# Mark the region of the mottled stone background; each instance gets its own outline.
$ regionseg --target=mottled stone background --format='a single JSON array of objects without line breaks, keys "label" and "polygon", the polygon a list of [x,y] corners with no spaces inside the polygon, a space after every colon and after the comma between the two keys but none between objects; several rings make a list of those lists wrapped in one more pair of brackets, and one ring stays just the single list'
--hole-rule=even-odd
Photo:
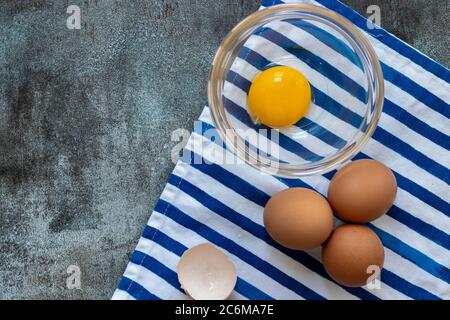
[{"label": "mottled stone background", "polygon": [[[131,1],[93,0],[1,0],[0,6],[0,298],[7,299],[79,298],[84,299],[108,299],[112,295],[141,232],[173,166],[170,160],[170,134],[176,128],[191,128],[204,103],[209,64],[221,38],[240,20],[258,8],[259,0]],[[431,0],[345,0],[364,15],[368,4],[379,4],[382,11],[382,26],[449,67],[449,1]],[[66,29],[66,7],[71,4],[80,5],[82,13],[82,30]],[[82,290],[66,290],[66,268],[72,264],[79,265],[82,273]]]}]

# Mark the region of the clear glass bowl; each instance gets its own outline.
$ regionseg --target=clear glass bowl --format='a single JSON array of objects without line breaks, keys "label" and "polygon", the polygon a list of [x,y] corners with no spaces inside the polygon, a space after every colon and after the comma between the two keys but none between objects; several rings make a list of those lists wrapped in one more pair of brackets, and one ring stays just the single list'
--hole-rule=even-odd
[{"label": "clear glass bowl", "polygon": [[[360,31],[344,17],[324,8],[308,5],[278,5],[256,12],[241,22],[228,34],[215,55],[208,85],[208,99],[213,122],[228,149],[247,163],[266,173],[289,178],[323,174],[334,169],[357,154],[374,132],[382,111],[384,96],[383,76],[378,59],[372,47]],[[253,80],[260,72],[277,65],[294,67],[306,76],[311,86],[312,100],[308,114],[295,125],[285,129],[272,129],[253,122],[247,110],[247,94]]]}]

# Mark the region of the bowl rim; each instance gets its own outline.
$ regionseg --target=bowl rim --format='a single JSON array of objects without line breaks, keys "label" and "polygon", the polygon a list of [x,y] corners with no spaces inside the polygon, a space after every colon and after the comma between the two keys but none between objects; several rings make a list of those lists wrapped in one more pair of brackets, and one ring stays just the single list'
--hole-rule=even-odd
[{"label": "bowl rim", "polygon": [[[330,10],[315,5],[303,4],[280,4],[257,11],[244,19],[233,28],[223,40],[216,53],[209,73],[208,90],[208,99],[213,123],[226,146],[244,162],[265,173],[272,175],[289,178],[302,177],[323,174],[335,169],[355,156],[372,136],[377,127],[382,112],[384,100],[384,80],[381,65],[373,47],[358,28],[346,18]],[[284,11],[316,15],[338,26],[346,32],[344,36],[350,37],[359,48],[354,48],[351,40],[350,43],[362,61],[370,67],[363,69],[367,75],[369,96],[366,106],[367,112],[374,105],[372,115],[365,131],[357,141],[341,149],[332,157],[323,161],[311,162],[306,165],[292,164],[280,164],[280,162],[261,157],[259,153],[248,147],[236,133],[224,116],[224,109],[221,94],[219,98],[217,92],[224,80],[222,76],[223,70],[222,63],[231,57],[231,48],[238,43],[239,35],[247,33],[249,37],[258,26],[258,22],[267,17]]]}]

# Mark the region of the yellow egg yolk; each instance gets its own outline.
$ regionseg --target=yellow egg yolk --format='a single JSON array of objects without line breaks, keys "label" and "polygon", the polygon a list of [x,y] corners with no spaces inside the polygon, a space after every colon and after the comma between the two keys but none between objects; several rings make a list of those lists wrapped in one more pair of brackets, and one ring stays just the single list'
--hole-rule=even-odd
[{"label": "yellow egg yolk", "polygon": [[249,111],[252,118],[256,123],[260,123],[273,128],[285,128],[293,125],[307,114],[311,101],[311,89],[308,81],[304,75],[298,71],[290,67],[282,66],[277,66],[268,69],[259,74],[253,81],[248,94],[248,101]]}]

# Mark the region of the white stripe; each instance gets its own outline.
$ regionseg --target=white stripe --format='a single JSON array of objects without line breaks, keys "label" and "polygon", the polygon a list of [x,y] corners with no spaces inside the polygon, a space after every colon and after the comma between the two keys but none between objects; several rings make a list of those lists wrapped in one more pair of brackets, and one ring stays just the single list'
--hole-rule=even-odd
[{"label": "white stripe", "polygon": [[135,300],[135,298],[133,297],[127,292],[120,289],[116,289],[112,297],[111,296],[111,300]]},{"label": "white stripe", "polygon": [[[450,103],[448,91],[448,83],[425,69],[421,66],[415,63],[410,59],[404,56],[395,50],[386,45],[370,34],[362,29],[357,27],[363,33],[374,48],[380,60],[387,65],[396,70],[401,70],[401,73],[405,75],[415,82],[435,95]],[[285,0],[284,3],[298,3],[298,0]],[[323,5],[315,1],[314,4],[324,8]],[[403,43],[417,51],[417,50],[410,45],[402,41]],[[398,38],[394,35],[390,34],[394,38]],[[424,54],[418,51],[422,55]]]},{"label": "white stripe", "polygon": [[[373,221],[372,224],[421,252],[427,252],[427,256],[439,263],[447,267],[450,267],[450,252],[446,249],[427,238],[416,232],[416,231],[387,215],[385,215]],[[322,176],[314,176],[303,180],[323,195],[326,196],[328,191],[329,181],[328,179]]]},{"label": "white stripe", "polygon": [[[382,162],[397,172],[413,181],[417,184],[426,188],[442,199],[447,199],[448,197],[447,191],[448,185],[412,162],[409,159],[402,156],[375,139],[371,138],[363,148],[362,151],[372,158]],[[333,121],[333,123],[338,124],[326,129],[339,136],[344,136],[349,132],[354,132],[354,127],[338,118],[334,114],[326,112]],[[244,65],[244,64],[251,65],[243,60],[240,60],[239,64]],[[251,69],[248,65],[245,70],[249,70]],[[414,171],[414,175],[411,175],[411,171]],[[381,120],[385,117],[384,113]],[[449,156],[442,158],[450,158]],[[450,154],[447,151],[446,154]]]},{"label": "white stripe", "polygon": [[[281,47],[259,35],[255,35],[248,39],[245,45],[247,47],[258,53],[269,61],[276,62],[278,57],[283,57],[283,64],[294,68],[301,71],[306,77],[312,85],[320,90],[355,113],[363,117],[366,111],[366,105],[348,92],[340,87],[331,80],[325,77],[314,69]],[[327,80],[326,84],[324,84],[323,80]]]},{"label": "white stripe", "polygon": [[[332,65],[349,77],[357,82],[359,82],[363,74],[361,70],[345,56],[336,51],[305,31],[286,22],[275,22],[267,25],[268,27],[282,34],[321,58],[327,61],[331,55],[333,58]],[[387,98],[396,104],[401,108],[419,119],[425,118],[439,130],[450,135],[450,121],[444,116],[422,103],[409,93],[401,89],[391,82],[385,80],[385,94]],[[441,153],[446,150],[430,141],[427,140],[431,147],[437,148],[437,153]],[[423,151],[427,154],[433,154],[434,148],[433,151]],[[421,146],[423,144],[417,143],[415,145]],[[393,125],[391,128],[395,128]]]},{"label": "white stripe", "polygon": [[[157,243],[145,238],[141,238],[136,249],[137,250],[142,252],[154,258],[159,261],[164,261],[164,265],[176,273],[177,267],[180,257],[174,253],[166,249]],[[229,298],[232,299],[238,299],[236,298],[245,299],[240,294],[234,291]],[[172,287],[176,291],[177,295],[180,291]],[[183,299],[190,299],[186,295]]]},{"label": "white stripe", "polygon": [[[188,167],[180,166],[183,171],[187,171],[186,173],[178,172],[176,174],[208,193],[210,195],[223,203],[227,203],[230,208],[242,214],[262,226],[262,214],[263,208],[254,203],[249,201],[234,191],[222,185],[212,178],[202,173],[187,165]],[[312,278],[310,282],[314,289],[318,290],[317,284],[324,282],[328,284],[332,283],[311,270],[307,269],[296,271],[297,265],[303,266],[302,264],[274,248],[268,253],[271,263],[280,263],[281,266],[275,265],[280,268],[286,268],[301,276],[302,281],[306,281],[310,278],[306,276],[310,273],[319,279]],[[319,293],[330,299],[341,299],[346,295],[350,294],[334,284],[329,286],[329,288],[324,288],[323,292],[317,291]],[[381,298],[388,298],[403,299],[407,297],[383,283],[387,290],[370,292]],[[309,250],[304,252],[320,262],[320,250]],[[239,201],[227,201],[227,199],[239,199]],[[255,249],[258,251],[251,251],[261,253],[263,249]],[[245,242],[253,242],[261,240],[242,241]],[[192,197],[186,195],[191,202]],[[206,208],[202,209],[202,211],[209,210]],[[262,258],[267,260],[267,258],[260,256]],[[357,298],[351,296],[348,298]]]},{"label": "white stripe", "polygon": [[[230,259],[235,263],[238,272],[238,276],[251,284],[263,292],[276,299],[303,299],[294,292],[283,286],[268,276],[226,250],[222,248],[221,249],[229,255]],[[148,225],[156,228],[164,224],[164,228],[160,231],[181,243],[185,246],[189,248],[202,243],[210,242],[192,230],[186,228],[175,221],[164,216],[157,211],[154,211]],[[174,196],[178,196],[178,192],[172,188],[168,192]]]},{"label": "white stripe", "polygon": [[424,289],[435,295],[444,299],[448,299],[450,296],[449,284],[438,278],[432,276],[424,270],[419,268],[413,263],[405,259],[390,249],[385,247],[385,268],[392,271],[394,273],[404,279],[420,288]]},{"label": "white stripe", "polygon": [[[372,223],[382,230],[389,233],[412,247],[419,247],[419,251],[425,251],[429,257],[446,266],[450,260],[448,251],[406,226],[387,216],[386,215]],[[439,291],[436,292],[430,291],[436,294],[448,287],[446,283],[423,270],[418,266],[411,264],[407,270],[415,270],[417,273],[422,275],[423,279],[428,279],[435,284],[435,288]],[[325,177],[319,176],[311,177],[303,180],[325,196],[326,196],[329,182]],[[252,172],[254,169],[243,170],[237,173],[234,172],[235,168],[231,168],[227,169],[246,180],[251,177],[255,176],[257,172]],[[273,186],[276,182],[277,187],[268,194],[270,195],[286,188],[286,186],[277,180],[272,178]],[[195,135],[194,140],[199,140],[203,139],[201,136]],[[382,223],[382,219],[388,219],[390,223]],[[268,176],[263,184],[268,185]],[[259,185],[253,184],[255,187],[259,188]],[[397,223],[397,227],[393,227],[391,226]],[[219,147],[210,145],[210,147],[219,148]],[[390,270],[396,270],[395,266]],[[205,190],[205,185],[201,189]],[[245,201],[243,197],[240,201]],[[402,258],[407,264],[406,259]],[[211,185],[214,182],[210,181]],[[208,160],[213,161],[213,159]]]},{"label": "white stripe", "polygon": [[[380,61],[395,70],[401,69],[401,73],[436,96],[448,103],[450,103],[450,97],[448,91],[448,83],[444,80],[438,77],[421,66],[415,63],[410,59],[404,56],[392,48],[391,48],[361,28],[357,27],[371,44],[375,50]],[[342,40],[342,36],[332,29],[327,29],[327,31],[336,37]],[[325,8],[327,7],[315,1],[303,0],[300,2],[308,1],[312,4]],[[283,0],[284,3],[298,4],[299,0]],[[403,43],[417,51],[417,50],[410,45],[402,41]],[[310,23],[315,25],[314,21],[308,21]],[[395,35],[389,34],[393,37],[398,39]],[[265,7],[262,5],[260,9],[264,9]],[[419,52],[421,55],[425,55],[423,53]]]},{"label": "white stripe", "polygon": [[[207,175],[192,168],[187,168],[186,171],[194,171],[191,173],[175,173],[184,179],[195,185],[206,192],[211,196],[220,201],[227,204],[230,208],[244,215],[260,225],[263,225],[262,216],[263,208],[256,204],[251,202],[234,191],[219,183],[215,180]],[[425,287],[423,280],[430,279],[430,275],[410,262],[400,257],[389,249],[385,247],[386,253],[386,269],[393,270],[406,279],[412,280],[412,283],[420,287],[423,287],[433,293],[440,294],[448,288],[447,284],[441,280],[425,282]],[[397,292],[389,292],[389,298],[400,298],[401,293]],[[307,253],[321,262],[320,255],[314,255],[308,250]],[[284,184],[279,183],[277,192],[286,188]],[[414,271],[413,278],[409,274],[410,270]],[[227,199],[235,199],[240,201],[227,201]],[[433,286],[428,286],[427,283],[433,283]],[[383,286],[388,286],[387,284],[383,283]],[[382,297],[388,299],[387,295]],[[378,292],[369,291],[375,294]],[[390,258],[394,255],[393,259]],[[403,272],[403,270],[408,272]]]},{"label": "white stripe", "polygon": [[[166,201],[172,201],[173,205],[192,217],[198,221],[207,222],[207,225],[229,239],[236,241],[239,245],[275,267],[304,285],[324,296],[328,298],[355,298],[342,289],[336,286],[333,282],[329,281],[290,258],[258,238],[226,219],[205,207],[192,197],[178,189],[176,191],[178,195],[176,199],[166,199]],[[180,166],[176,169],[182,170],[183,166]]]},{"label": "white stripe", "polygon": [[[356,298],[333,283],[329,281],[237,226],[201,205],[197,200],[169,184],[165,189],[161,198],[175,205],[187,214],[208,225],[225,236],[292,276],[325,297],[351,299]],[[173,172],[198,187],[239,213],[262,225],[262,207],[250,201],[203,173],[186,164],[179,162]],[[398,172],[430,190],[443,199],[449,199],[447,193],[448,185],[380,143],[371,139],[364,149],[368,155],[384,162]],[[383,62],[395,69],[401,68],[403,74],[448,103],[450,99],[448,83],[432,74],[369,35],[368,37]],[[445,299],[450,298],[447,282],[433,276],[393,251],[385,247],[386,258],[385,268],[415,285]],[[450,252],[389,216],[384,216],[372,223],[445,266],[450,266]],[[414,131],[387,114],[383,114],[379,125],[392,134],[445,167],[450,167],[450,152]],[[426,123],[446,134],[450,134],[450,121],[395,85],[385,81],[386,97],[418,119],[426,119]],[[402,209],[448,233],[450,229],[450,218],[399,187],[395,204]],[[298,295],[230,253],[230,258],[236,263],[240,277],[256,287],[264,287],[263,291],[277,299],[299,299]],[[184,295],[160,277],[145,268],[130,262],[124,275],[164,299],[185,299]],[[148,224],[189,247],[205,241],[201,236],[155,211]],[[278,180],[245,165],[224,165],[223,167],[270,195],[287,187]],[[175,254],[148,239],[141,238],[136,249],[152,256],[166,265],[170,270],[175,270],[179,257]],[[354,107],[354,111],[361,112],[354,97],[333,88],[332,92],[323,91],[342,104]],[[369,291],[377,296],[386,299],[410,299],[408,297],[382,282],[382,289]],[[237,59],[233,70],[251,79],[259,72],[241,59]],[[330,181],[322,176],[302,179],[325,195]],[[316,138],[316,142],[304,146],[316,153],[331,152],[332,148]],[[226,93],[231,100],[246,108],[246,100],[237,87]],[[316,121],[322,126],[332,128],[335,134],[344,137],[347,131],[335,132],[335,126],[328,126],[328,121],[338,117],[332,116],[326,120],[318,117]],[[130,294],[117,288],[111,299],[135,300]],[[188,147],[206,144],[204,138],[194,134]],[[339,57],[334,66],[343,71],[349,66]],[[209,110],[205,108],[200,118],[210,124]],[[320,249],[306,252],[320,262]],[[222,148],[210,143],[205,145],[207,150],[218,150],[220,154]],[[353,78],[358,76],[357,70],[345,70],[345,74]],[[234,292],[230,299],[244,299],[239,293]],[[294,159],[299,157],[281,148],[280,152],[288,154]],[[205,152],[203,156],[211,158],[216,153]],[[323,46],[313,51],[320,56]],[[297,133],[297,128],[292,128],[288,135]],[[233,118],[240,126],[245,127],[239,120]],[[286,31],[281,30],[285,36],[289,36]],[[286,0],[295,3],[299,0]]]},{"label": "white stripe", "polygon": [[[423,103],[419,101],[409,94],[405,94],[401,89],[393,85],[389,82],[385,80],[385,95],[394,103],[412,115],[429,125],[433,128],[447,135],[450,135],[449,119],[445,116],[438,112],[430,108]],[[450,92],[450,88],[447,84],[447,91],[448,89]]]},{"label": "white stripe", "polygon": [[[450,219],[442,212],[430,206],[412,195],[409,192],[397,187],[397,196],[394,204],[401,209],[409,213],[427,223],[431,224],[444,232],[449,233],[450,227]],[[206,107],[200,118],[203,121],[212,125],[210,117],[209,108]],[[325,179],[323,183],[316,184],[318,188],[325,190],[329,186]],[[266,178],[263,178],[263,180],[257,184],[264,187]],[[311,178],[308,177],[301,179],[307,183]],[[261,173],[255,176],[266,176]],[[284,149],[280,148],[281,153]]]},{"label": "white stripe", "polygon": [[[287,60],[285,64],[303,71],[308,79],[312,79],[311,84],[319,89],[333,99],[349,109],[361,115],[364,113],[365,107],[363,103],[335,84],[330,80],[328,84],[328,90],[321,81],[315,83],[314,79],[324,78],[319,76],[318,72],[308,66],[300,60],[293,56],[282,48],[268,40],[258,35],[252,37],[246,42],[246,46],[264,57],[270,61],[274,61],[278,57],[282,56],[286,57],[290,56],[291,58]],[[417,150],[425,154],[430,158],[439,163],[444,160],[444,166],[449,162],[450,156],[450,152],[421,136],[385,113],[383,113],[378,125],[395,136],[400,133],[398,127],[401,127],[401,140],[408,144]],[[398,154],[401,158],[405,159],[415,167],[423,171],[428,175],[427,180],[438,182],[442,186],[447,184],[438,177],[428,173],[410,160]],[[344,132],[355,132],[356,129],[349,124],[346,124],[346,130],[341,130],[339,135],[344,136]],[[328,128],[331,132],[335,133],[340,126],[335,125]],[[443,187],[439,190],[434,190],[438,194],[443,193]],[[335,116],[334,117],[341,123],[346,123]],[[242,73],[241,76],[246,77]],[[446,121],[450,125],[450,121]]]},{"label": "white stripe", "polygon": [[124,274],[125,276],[144,287],[145,289],[154,294],[158,297],[165,300],[185,300],[188,298],[179,291],[174,289],[174,287],[164,279],[155,274],[151,271],[140,265],[134,263],[130,261]]},{"label": "white stripe", "polygon": [[[279,131],[305,147],[307,149],[311,150],[315,149],[315,153],[321,156],[325,156],[331,154],[336,154],[336,148],[332,147],[313,135],[307,132],[296,126],[291,127],[286,129],[281,129]],[[246,93],[236,86],[230,82],[226,82],[224,87],[223,96],[224,96],[238,105],[242,108],[247,112],[247,97]],[[321,111],[316,105],[311,105],[311,110],[306,118],[310,119],[314,117],[314,114],[311,118],[311,114]],[[302,139],[305,135],[309,139]],[[242,123],[242,127],[246,126]],[[281,158],[285,161],[287,159]],[[323,123],[318,123],[325,125]]]},{"label": "white stripe", "polygon": [[432,207],[428,204],[417,198],[408,192],[400,188],[397,188],[397,196],[394,204],[400,208],[416,217],[421,220],[435,227],[448,234],[450,233],[450,218],[444,214],[440,211]]}]

